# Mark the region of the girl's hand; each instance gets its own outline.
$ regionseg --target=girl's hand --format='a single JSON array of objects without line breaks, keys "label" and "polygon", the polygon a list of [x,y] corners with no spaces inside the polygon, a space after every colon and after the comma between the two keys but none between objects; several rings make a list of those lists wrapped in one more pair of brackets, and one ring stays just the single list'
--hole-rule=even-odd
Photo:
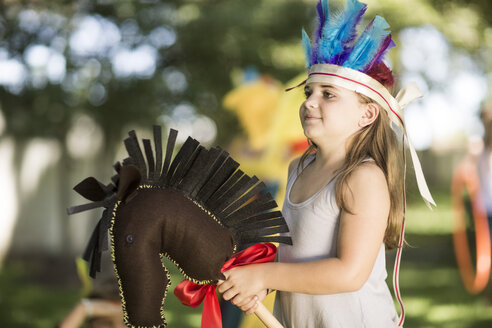
[{"label": "girl's hand", "polygon": [[258,295],[260,295],[260,292],[266,289],[263,282],[263,278],[262,269],[265,264],[254,264],[234,268],[224,273],[226,280],[218,282],[218,291],[223,294],[223,298],[226,300],[231,300],[232,304],[249,309],[251,308],[250,304],[254,305],[253,298]]},{"label": "girl's hand", "polygon": [[267,294],[267,290],[263,290],[257,295],[256,295],[247,302],[242,305],[237,305],[246,315],[250,315],[254,313],[260,302],[262,302],[264,298],[265,298]]}]

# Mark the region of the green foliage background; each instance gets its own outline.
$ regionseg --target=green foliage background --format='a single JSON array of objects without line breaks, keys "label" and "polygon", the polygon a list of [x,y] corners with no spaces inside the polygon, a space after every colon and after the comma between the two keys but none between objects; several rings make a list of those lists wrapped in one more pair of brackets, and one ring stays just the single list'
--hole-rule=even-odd
[{"label": "green foliage background", "polygon": [[[40,44],[51,47],[58,42],[67,44],[62,48],[66,63],[66,77],[58,83],[49,82],[39,85],[28,79],[23,88],[15,90],[0,86],[0,110],[6,121],[4,133],[0,137],[14,139],[16,162],[21,163],[25,145],[35,137],[54,138],[62,150],[58,171],[60,212],[70,204],[65,191],[71,189],[69,174],[75,163],[67,148],[66,138],[75,118],[82,114],[90,116],[100,126],[104,136],[100,168],[110,168],[118,145],[130,126],[148,126],[159,122],[162,115],[171,114],[176,105],[185,102],[193,104],[197,111],[212,118],[218,126],[217,144],[223,145],[241,133],[236,117],[222,108],[221,99],[234,85],[238,72],[250,66],[285,83],[304,69],[303,56],[300,46],[300,30],[303,25],[308,30],[313,30],[314,0],[224,0],[114,1],[110,0],[60,1],[27,1],[7,0],[0,3],[0,46],[9,58],[16,58],[25,64],[24,54],[31,45]],[[449,194],[442,192],[438,198],[439,209],[430,214],[419,205],[411,203],[408,215],[408,240],[416,248],[409,248],[404,255],[401,277],[402,290],[408,313],[406,327],[489,327],[492,323],[489,292],[476,296],[467,295],[461,283],[452,252]],[[492,2],[485,0],[406,0],[367,0],[369,16],[380,14],[389,20],[396,41],[401,30],[407,27],[432,24],[445,34],[453,47],[469,53],[487,72],[491,68],[492,34]],[[10,259],[0,271],[0,326],[5,327],[51,327],[80,297],[80,288],[72,272],[67,272],[68,278],[55,281],[45,278],[57,272],[46,267],[46,258],[41,262]],[[123,33],[121,43],[130,48],[135,48],[148,42],[148,36],[159,27],[165,26],[176,34],[176,41],[170,46],[156,48],[158,55],[154,72],[147,77],[114,75],[110,53],[104,52],[79,56],[71,51],[69,42],[77,19],[86,15],[114,23]],[[198,326],[199,316],[186,314],[188,310],[169,300],[169,318],[175,321],[177,327]],[[171,70],[180,70],[186,78],[187,88],[178,92],[169,87],[164,78]],[[37,27],[27,29],[20,26],[19,14],[32,11],[43,17]],[[104,102],[94,102],[92,98],[95,84],[103,86],[106,93]],[[392,58],[396,74],[400,68],[397,53],[393,52]],[[97,74],[90,70],[96,61],[99,68]]]}]

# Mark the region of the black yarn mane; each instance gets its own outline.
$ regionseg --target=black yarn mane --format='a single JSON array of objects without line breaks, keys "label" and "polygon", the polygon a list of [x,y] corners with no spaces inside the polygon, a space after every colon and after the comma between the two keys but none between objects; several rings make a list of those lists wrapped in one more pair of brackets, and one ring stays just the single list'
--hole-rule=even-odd
[{"label": "black yarn mane", "polygon": [[[140,185],[149,185],[161,188],[168,188],[178,191],[184,196],[192,200],[216,217],[221,224],[232,232],[239,246],[261,242],[275,242],[293,244],[289,236],[279,236],[278,233],[289,232],[288,227],[280,211],[272,211],[277,205],[270,193],[261,193],[267,186],[255,176],[251,177],[238,168],[240,164],[232,159],[227,152],[219,147],[206,149],[196,140],[189,136],[172,161],[171,160],[177,137],[178,131],[171,129],[167,141],[165,156],[163,159],[161,130],[160,126],[153,126],[154,151],[150,139],[143,139],[144,156],[134,130],[130,131],[129,136],[124,141],[129,157],[123,160],[123,165],[136,165],[141,175]],[[111,179],[112,183],[104,185],[92,177],[87,178],[74,187],[75,191],[94,202],[66,209],[69,215],[100,207],[106,208],[92,234],[83,256],[86,261],[90,262],[90,274],[93,278],[101,269],[100,261],[102,252],[108,249],[107,233],[110,226],[111,212],[118,200],[116,194],[118,187],[121,164],[118,162],[113,166],[117,173]]]}]

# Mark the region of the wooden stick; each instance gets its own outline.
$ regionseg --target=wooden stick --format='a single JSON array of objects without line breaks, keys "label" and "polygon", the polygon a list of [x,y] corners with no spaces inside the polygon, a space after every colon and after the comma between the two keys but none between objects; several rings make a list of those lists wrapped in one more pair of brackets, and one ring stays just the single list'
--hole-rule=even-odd
[{"label": "wooden stick", "polygon": [[254,313],[255,313],[257,317],[261,320],[266,327],[271,328],[284,328],[280,323],[273,315],[263,304],[263,303],[259,302],[258,306]]}]

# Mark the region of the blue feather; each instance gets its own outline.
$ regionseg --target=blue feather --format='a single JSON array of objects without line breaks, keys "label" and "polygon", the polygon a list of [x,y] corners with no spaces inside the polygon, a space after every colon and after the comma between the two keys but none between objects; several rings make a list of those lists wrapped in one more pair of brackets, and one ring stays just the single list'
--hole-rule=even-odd
[{"label": "blue feather", "polygon": [[334,19],[324,24],[318,52],[318,58],[323,62],[334,64],[339,64],[339,59],[342,53],[348,48],[349,48],[356,35],[356,27],[366,10],[367,6],[364,4],[356,0],[347,0],[345,10],[338,19]]},{"label": "blue feather", "polygon": [[306,62],[307,67],[309,68],[311,65],[310,59],[311,57],[311,47],[310,40],[306,32],[303,27],[302,32],[302,42],[305,54]]},{"label": "blue feather", "polygon": [[323,14],[326,20],[329,16],[329,9],[328,0],[322,0],[321,3],[322,4]]},{"label": "blue feather", "polygon": [[388,30],[389,26],[385,19],[377,15],[374,20],[367,26],[365,30],[359,38],[353,48],[353,49],[347,59],[343,64],[344,67],[347,67],[364,72],[366,68],[370,65],[374,58],[378,54],[382,44],[391,31]]},{"label": "blue feather", "polygon": [[325,22],[329,20],[329,11],[328,0],[319,0],[316,6],[317,13],[318,17],[318,26],[314,34],[313,40],[314,40],[313,44],[313,48],[311,52],[310,64],[318,63],[318,54],[319,42],[321,38],[322,34],[322,30]]},{"label": "blue feather", "polygon": [[321,39],[322,31],[323,27],[325,23],[329,18],[329,11],[328,0],[319,0],[316,7],[317,12],[318,16],[318,27],[315,33],[315,41],[319,40],[320,37]]}]

